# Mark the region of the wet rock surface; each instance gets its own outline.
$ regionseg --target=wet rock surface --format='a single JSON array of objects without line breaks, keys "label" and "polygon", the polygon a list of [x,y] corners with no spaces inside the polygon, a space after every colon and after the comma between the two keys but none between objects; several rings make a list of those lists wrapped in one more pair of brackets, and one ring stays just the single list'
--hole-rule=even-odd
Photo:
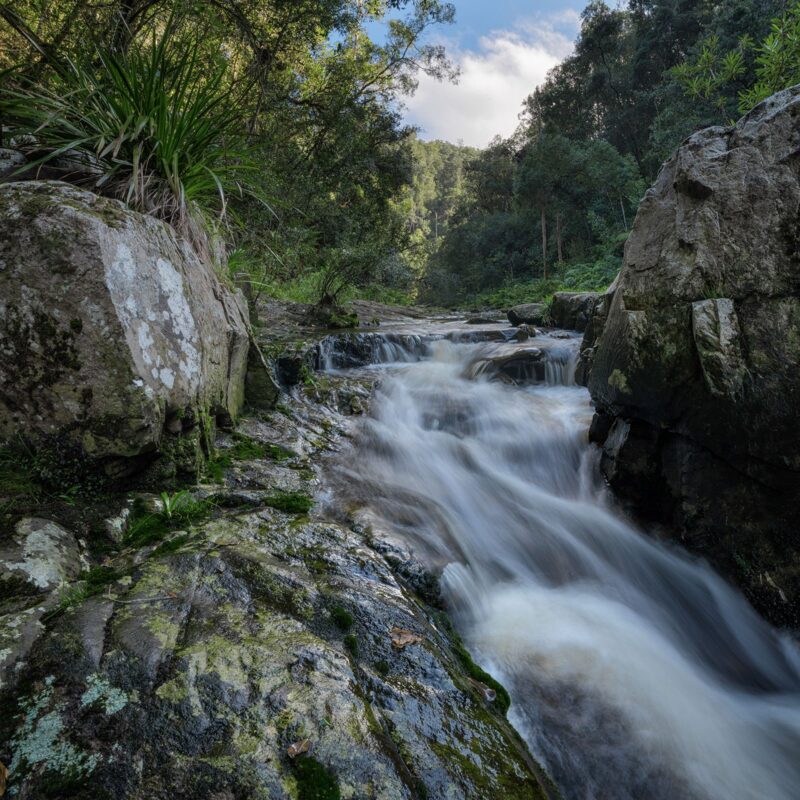
[{"label": "wet rock surface", "polygon": [[[24,577],[6,583],[0,605],[0,761],[9,767],[9,796],[21,798],[297,798],[314,786],[341,798],[537,798],[554,794],[499,707],[494,691],[470,678],[448,621],[437,608],[436,578],[402,546],[332,504],[319,480],[321,465],[348,437],[347,415],[364,413],[379,373],[367,370],[349,377],[308,372],[289,393],[281,394],[276,410],[245,416],[235,431],[218,434],[208,480],[183,496],[142,496],[131,512],[112,515],[107,541],[89,541],[88,553],[65,528],[46,521],[35,524],[75,545],[57,578],[35,587]],[[0,536],[1,576],[13,573],[26,530]],[[152,518],[164,524],[156,533],[144,535]]]},{"label": "wet rock surface", "polygon": [[800,486],[800,430],[797,425],[800,387],[796,365],[800,357],[800,273],[797,268],[797,214],[800,207],[800,172],[797,167],[799,87],[773,95],[731,128],[711,128],[693,135],[668,161],[642,203],[626,249],[623,268],[617,283],[599,303],[585,335],[580,376],[587,382],[601,419],[593,428],[604,449],[603,468],[613,487],[652,515],[675,526],[683,540],[735,579],[762,612],[779,624],[800,625],[800,537],[795,508]]}]

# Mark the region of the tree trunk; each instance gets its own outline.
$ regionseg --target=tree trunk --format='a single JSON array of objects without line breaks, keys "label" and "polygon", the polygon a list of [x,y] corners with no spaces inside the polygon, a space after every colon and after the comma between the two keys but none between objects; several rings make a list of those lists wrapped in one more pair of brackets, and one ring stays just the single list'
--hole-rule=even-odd
[{"label": "tree trunk", "polygon": [[556,215],[556,228],[557,248],[557,252],[558,262],[563,263],[562,240],[561,217],[560,211]]},{"label": "tree trunk", "polygon": [[543,278],[547,280],[547,232],[546,211],[544,206],[542,206],[541,211],[542,248],[543,264]]},{"label": "tree trunk", "polygon": [[623,200],[620,197],[620,206],[622,213],[623,222],[625,231],[628,232],[628,226],[626,214]]}]

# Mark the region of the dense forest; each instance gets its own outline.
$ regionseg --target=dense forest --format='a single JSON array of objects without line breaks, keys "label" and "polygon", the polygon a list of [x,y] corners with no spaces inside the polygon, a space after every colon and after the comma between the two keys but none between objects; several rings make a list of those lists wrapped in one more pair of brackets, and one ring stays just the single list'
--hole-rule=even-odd
[{"label": "dense forest", "polygon": [[696,129],[729,122],[765,96],[800,79],[798,71],[798,5],[775,0],[735,0],[731,2],[682,2],[675,0],[632,0],[619,9],[595,0],[584,9],[574,53],[549,73],[546,81],[525,99],[523,121],[511,139],[498,139],[466,164],[463,193],[452,210],[448,229],[431,256],[425,273],[423,293],[439,302],[502,305],[546,296],[557,287],[594,290],[608,285],[620,267],[623,246],[642,194],[672,150]]},{"label": "dense forest", "polygon": [[83,184],[183,226],[200,247],[219,253],[224,245],[230,275],[261,293],[305,301],[340,300],[356,295],[403,302],[498,305],[545,295],[558,287],[596,289],[609,285],[620,265],[622,248],[642,194],[671,150],[696,128],[728,122],[772,91],[798,81],[800,4],[775,0],[689,1],[681,0],[632,0],[618,7],[594,0],[583,11],[575,50],[525,99],[518,131],[480,151],[443,142],[422,142],[402,120],[402,105],[421,71],[445,80],[458,77],[442,46],[428,44],[430,30],[452,22],[457,8],[440,0],[217,0],[207,3],[179,0],[48,3],[27,1],[0,5],[1,114],[3,138],[46,163],[68,151],[81,154]]}]

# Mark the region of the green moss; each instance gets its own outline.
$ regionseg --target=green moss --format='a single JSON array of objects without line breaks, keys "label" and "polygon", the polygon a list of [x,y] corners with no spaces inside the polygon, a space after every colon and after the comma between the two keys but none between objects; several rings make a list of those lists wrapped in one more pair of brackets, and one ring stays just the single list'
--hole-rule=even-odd
[{"label": "green moss", "polygon": [[307,546],[300,548],[297,553],[302,559],[307,569],[316,574],[324,574],[330,572],[330,566],[324,558],[324,548],[318,544],[313,546]]},{"label": "green moss", "polygon": [[390,671],[390,666],[386,660],[379,660],[373,665],[376,672],[383,678],[387,677]]},{"label": "green moss", "polygon": [[336,625],[343,631],[347,631],[353,626],[354,622],[353,615],[343,608],[339,606],[335,606],[330,609],[330,615]]},{"label": "green moss", "polygon": [[297,454],[293,451],[280,445],[273,444],[269,444],[265,446],[266,451],[270,458],[280,462],[296,457]]},{"label": "green moss", "polygon": [[266,505],[286,513],[297,514],[306,514],[313,507],[313,501],[308,495],[298,492],[279,492],[268,497],[265,501]]},{"label": "green moss", "polygon": [[511,704],[511,698],[506,688],[474,662],[470,654],[464,646],[460,637],[453,627],[452,623],[445,613],[438,613],[436,618],[441,627],[446,631],[453,651],[465,673],[473,679],[482,683],[494,690],[496,694],[496,705],[505,715],[509,709]]},{"label": "green moss", "polygon": [[206,462],[205,469],[205,474],[216,483],[222,483],[224,479],[224,472],[232,466],[232,460],[229,455],[219,454]]},{"label": "green moss", "polygon": [[233,434],[235,444],[226,452],[233,458],[240,460],[249,460],[262,459],[266,457],[266,452],[264,446],[243,434],[237,432]]},{"label": "green moss", "polygon": [[82,603],[87,599],[100,593],[108,586],[123,577],[127,573],[104,566],[94,566],[79,577],[77,581],[73,584],[61,595],[58,605],[52,610],[43,616],[43,621],[49,621],[69,609]]},{"label": "green moss", "polygon": [[159,557],[173,553],[179,550],[191,540],[191,536],[188,534],[181,534],[163,542],[155,548],[152,554],[152,557]]},{"label": "green moss", "polygon": [[359,649],[358,644],[358,639],[354,634],[350,634],[345,636],[343,641],[346,648],[353,656],[357,658]]},{"label": "green moss", "polygon": [[293,766],[298,792],[298,800],[341,800],[341,795],[337,779],[325,766],[312,757],[306,756],[297,759],[293,762]]},{"label": "green moss", "polygon": [[607,380],[609,386],[616,389],[622,393],[630,393],[630,390],[626,376],[618,369],[614,369]]},{"label": "green moss", "polygon": [[206,463],[206,474],[218,483],[224,479],[224,470],[230,468],[234,461],[245,461],[269,458],[279,462],[296,457],[296,453],[280,445],[268,443],[264,444],[255,441],[243,434],[237,432],[233,434],[234,442],[233,446],[217,454]]}]

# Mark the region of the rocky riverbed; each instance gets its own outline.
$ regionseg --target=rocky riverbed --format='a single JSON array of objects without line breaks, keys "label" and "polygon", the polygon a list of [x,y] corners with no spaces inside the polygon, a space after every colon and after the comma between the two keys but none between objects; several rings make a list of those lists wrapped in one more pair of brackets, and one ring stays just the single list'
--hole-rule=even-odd
[{"label": "rocky riverbed", "polygon": [[[367,798],[548,797],[556,793],[505,717],[507,694],[470,658],[441,608],[437,580],[398,539],[365,526],[322,485],[322,470],[350,436],[348,418],[366,411],[378,371],[342,375],[315,372],[313,363],[334,346],[296,308],[274,304],[262,308],[261,344],[271,355],[285,389],[276,408],[243,416],[235,430],[220,431],[203,482],[184,489],[99,497],[92,513],[76,513],[81,497],[44,500],[52,519],[43,519],[19,497],[0,548],[0,743],[0,760],[8,770],[7,795],[21,798],[70,797],[97,798]],[[420,334],[420,322],[400,311],[369,306],[359,311],[419,343],[442,336],[503,339],[502,324],[477,333],[452,320]],[[339,342],[341,352],[358,351],[356,334]],[[299,320],[294,331],[282,322],[292,314]]]}]

